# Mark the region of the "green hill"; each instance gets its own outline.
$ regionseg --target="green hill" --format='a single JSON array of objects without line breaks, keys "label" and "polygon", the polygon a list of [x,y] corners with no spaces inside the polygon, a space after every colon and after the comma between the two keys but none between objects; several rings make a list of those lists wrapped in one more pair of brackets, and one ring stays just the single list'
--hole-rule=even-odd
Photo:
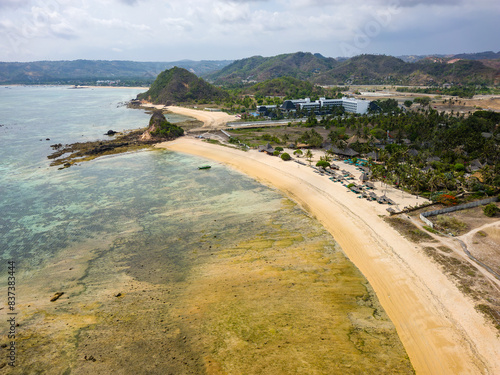
[{"label": "green hill", "polygon": [[229,96],[225,91],[210,84],[183,68],[175,67],[159,74],[147,92],[138,95],[136,99],[149,101],[155,104],[163,104],[167,105],[185,103],[208,103],[225,99]]},{"label": "green hill", "polygon": [[207,75],[207,79],[216,83],[232,84],[237,83],[254,81],[259,82],[275,78],[283,77],[287,76],[304,80],[310,80],[315,76],[331,70],[338,64],[336,60],[332,58],[326,58],[318,54],[314,54],[301,52],[290,54],[285,54],[269,57],[256,56],[236,61],[217,72]]},{"label": "green hill", "polygon": [[326,58],[317,54],[299,52],[292,54],[287,54],[270,57],[255,56],[250,58],[236,61],[217,72],[206,75],[207,79],[214,81],[218,84],[231,85],[252,82],[261,82],[267,80],[286,76],[308,81],[312,83],[323,85],[350,84],[405,84],[421,85],[440,84],[450,82],[457,84],[498,84],[500,80],[500,71],[492,63],[487,64],[477,60],[460,60],[452,63],[447,59],[423,59],[413,63],[407,62],[395,57],[382,55],[360,55],[340,62],[331,58]]}]

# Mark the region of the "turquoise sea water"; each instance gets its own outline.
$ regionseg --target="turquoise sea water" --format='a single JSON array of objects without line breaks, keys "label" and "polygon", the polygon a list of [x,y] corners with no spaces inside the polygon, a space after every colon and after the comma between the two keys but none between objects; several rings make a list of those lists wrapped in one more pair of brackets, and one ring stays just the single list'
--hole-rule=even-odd
[{"label": "turquoise sea water", "polygon": [[47,157],[52,151],[51,144],[100,139],[106,139],[105,132],[110,129],[117,131],[146,127],[150,116],[141,110],[125,108],[122,103],[135,97],[141,91],[129,89],[71,89],[67,87],[16,87],[0,88],[0,212],[0,253],[3,259],[18,259],[36,264],[71,244],[93,237],[96,233],[112,235],[137,222],[143,226],[155,219],[155,212],[185,211],[184,220],[197,217],[215,201],[219,207],[227,203],[228,215],[238,206],[238,214],[245,215],[252,204],[250,197],[258,204],[270,197],[257,193],[266,189],[256,183],[220,166],[215,166],[207,174],[197,170],[200,159],[164,151],[148,151],[109,157],[88,163],[83,163],[66,170],[50,167]]}]

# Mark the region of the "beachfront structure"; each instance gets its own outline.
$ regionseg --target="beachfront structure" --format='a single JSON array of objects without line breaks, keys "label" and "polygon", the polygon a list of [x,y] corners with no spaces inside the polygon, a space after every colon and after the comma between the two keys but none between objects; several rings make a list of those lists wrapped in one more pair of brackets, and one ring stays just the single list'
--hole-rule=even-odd
[{"label": "beachfront structure", "polygon": [[321,109],[328,109],[334,107],[338,107],[342,106],[346,112],[365,114],[368,110],[369,106],[371,102],[366,100],[361,100],[344,97],[340,99],[331,99],[321,98],[313,102],[308,98],[302,99],[286,100],[281,107],[282,110],[290,111],[294,111],[298,109],[309,111],[317,111]]}]

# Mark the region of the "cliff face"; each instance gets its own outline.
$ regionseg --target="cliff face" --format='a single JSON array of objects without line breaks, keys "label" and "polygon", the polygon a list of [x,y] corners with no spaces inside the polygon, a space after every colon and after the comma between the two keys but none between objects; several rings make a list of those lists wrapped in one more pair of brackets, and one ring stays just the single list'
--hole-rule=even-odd
[{"label": "cliff face", "polygon": [[163,114],[161,110],[154,111],[150,120],[148,129],[141,135],[140,139],[141,141],[162,140],[167,140],[174,139],[184,134],[184,130],[176,125],[168,122]]},{"label": "cliff face", "polygon": [[208,83],[185,69],[174,67],[159,74],[147,92],[138,95],[137,99],[144,100],[157,104],[164,104],[166,105],[188,103],[208,103],[226,98],[229,95],[224,91]]}]

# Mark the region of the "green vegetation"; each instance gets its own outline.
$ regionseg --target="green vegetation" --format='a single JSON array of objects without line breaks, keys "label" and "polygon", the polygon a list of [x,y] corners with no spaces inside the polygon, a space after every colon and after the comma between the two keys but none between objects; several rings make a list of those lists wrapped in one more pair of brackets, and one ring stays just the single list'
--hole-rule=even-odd
[{"label": "green vegetation", "polygon": [[423,228],[429,232],[434,234],[438,234],[439,232],[432,228],[432,227],[424,225]]},{"label": "green vegetation", "polygon": [[286,99],[292,99],[309,97],[313,100],[319,99],[319,97],[326,97],[333,98],[342,96],[339,88],[331,88],[327,89],[299,79],[290,77],[280,77],[261,82],[239,91],[249,95],[254,95],[256,100],[260,104],[264,104],[264,97],[270,97],[279,96],[279,102],[281,103],[283,98]]},{"label": "green vegetation", "polygon": [[329,164],[328,162],[324,160],[321,160],[316,163],[317,168],[318,167],[325,168],[330,166],[330,162]]},{"label": "green vegetation", "polygon": [[[375,55],[360,55],[340,62],[334,59],[308,53],[300,52],[269,57],[256,56],[236,61],[213,74],[209,74],[207,78],[219,84],[236,86],[246,84],[249,79],[259,82],[286,76],[324,85],[349,84],[378,84],[433,85],[451,82],[466,85],[483,85],[494,84],[494,76],[498,74],[498,70],[485,65],[482,61],[462,60],[450,64],[446,61],[434,62],[423,60],[413,63],[407,63],[402,60],[391,56]],[[467,90],[449,92],[454,94],[469,95]],[[439,94],[448,94],[443,89]]]},{"label": "green vegetation", "polygon": [[499,209],[494,203],[489,203],[491,204],[486,205],[483,209],[484,214],[489,217],[493,217],[494,216],[498,213]]},{"label": "green vegetation", "polygon": [[418,97],[414,99],[414,102],[419,104],[423,106],[428,106],[430,104],[431,100],[429,97]]},{"label": "green vegetation", "polygon": [[291,160],[291,156],[287,153],[286,152],[282,154],[281,155],[281,159],[285,161],[287,161]]},{"label": "green vegetation", "polygon": [[310,131],[306,131],[298,140],[298,141],[306,144],[309,146],[316,147],[320,147],[323,142],[323,138],[316,130],[312,129]]},{"label": "green vegetation", "polygon": [[392,113],[390,112],[398,113],[402,111],[399,107],[397,100],[393,99],[388,99],[384,100],[376,100],[372,102],[379,107],[382,113]]},{"label": "green vegetation", "polygon": [[229,97],[228,93],[221,89],[211,85],[192,73],[182,68],[175,67],[159,74],[147,92],[138,95],[137,99],[149,101],[156,104],[189,103],[204,103],[219,102]]},{"label": "green vegetation", "polygon": [[252,80],[263,81],[286,76],[296,78],[303,80],[311,80],[316,76],[323,73],[325,74],[332,70],[338,63],[334,58],[326,58],[320,55],[314,55],[310,53],[296,52],[298,53],[285,54],[269,57],[255,56],[236,61],[217,72],[207,76],[207,78],[221,84],[239,84],[246,81],[250,76]]},{"label": "green vegetation", "polygon": [[167,121],[165,117],[161,111],[154,111],[149,123],[149,131],[152,137],[162,138],[169,139],[174,139],[180,136],[184,135],[184,130],[178,126]]}]

